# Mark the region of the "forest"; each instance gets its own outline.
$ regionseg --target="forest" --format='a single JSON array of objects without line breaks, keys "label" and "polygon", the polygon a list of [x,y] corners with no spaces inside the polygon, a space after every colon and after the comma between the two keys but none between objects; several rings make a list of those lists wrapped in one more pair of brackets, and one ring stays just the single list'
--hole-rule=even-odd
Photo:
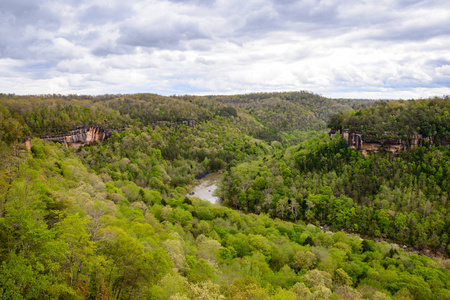
[{"label": "forest", "polygon": [[[163,96],[148,94],[90,96],[66,95],[19,96],[0,93],[0,299],[319,299],[450,299],[449,197],[450,189],[450,146],[428,144],[396,154],[382,151],[365,156],[350,148],[341,135],[331,139],[326,133],[326,127],[365,130],[371,134],[384,135],[387,127],[400,136],[419,134],[445,139],[449,132],[449,99],[444,97],[414,101],[375,101],[327,98],[304,91],[289,93],[261,93],[231,96]],[[90,125],[106,128],[125,128],[104,141],[75,149],[56,142],[45,142],[39,137],[64,133],[77,127]],[[218,205],[187,195],[196,183],[195,176],[205,172],[223,172],[218,194],[224,200]],[[32,141],[31,151],[25,150],[24,141]],[[195,120],[195,126],[184,125],[183,120]],[[372,123],[371,116],[379,118]]]},{"label": "forest", "polygon": [[368,109],[361,109],[350,111],[342,111],[331,116],[327,124],[328,128],[335,129],[343,128],[353,130],[358,130],[367,136],[382,137],[396,137],[405,138],[420,134],[424,136],[434,136],[438,141],[444,137],[450,137],[450,118],[449,114],[450,104],[450,97],[446,96],[441,98],[427,99],[412,101],[380,101],[376,103]]}]

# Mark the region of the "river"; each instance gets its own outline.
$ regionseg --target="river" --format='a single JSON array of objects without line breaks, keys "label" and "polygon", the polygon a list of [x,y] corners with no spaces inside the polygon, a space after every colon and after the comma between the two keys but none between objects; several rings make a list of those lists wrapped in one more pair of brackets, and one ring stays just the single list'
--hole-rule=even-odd
[{"label": "river", "polygon": [[[214,204],[220,204],[219,197],[213,195],[215,190],[217,189],[217,183],[221,180],[222,174],[220,173],[212,173],[199,180],[199,184],[195,186],[187,196],[190,197],[197,197],[201,199],[206,200]],[[365,238],[374,240],[378,242],[384,241],[388,243],[393,247],[397,249],[400,248],[409,255],[414,254],[418,254],[425,255],[430,257],[437,258],[435,257],[445,258],[445,256],[433,254],[430,250],[425,250],[419,251],[412,248],[401,245],[396,244],[392,241],[379,238],[375,239],[372,237],[365,237]],[[357,234],[351,234],[347,233],[347,235],[364,240],[361,236]],[[328,228],[320,227],[322,232],[328,231]]]},{"label": "river", "polygon": [[212,173],[203,178],[199,180],[199,184],[195,186],[187,196],[196,197],[211,202],[212,204],[219,203],[220,198],[214,195],[213,194],[216,189],[217,189],[217,185],[218,181],[220,181],[222,174],[220,173]]}]

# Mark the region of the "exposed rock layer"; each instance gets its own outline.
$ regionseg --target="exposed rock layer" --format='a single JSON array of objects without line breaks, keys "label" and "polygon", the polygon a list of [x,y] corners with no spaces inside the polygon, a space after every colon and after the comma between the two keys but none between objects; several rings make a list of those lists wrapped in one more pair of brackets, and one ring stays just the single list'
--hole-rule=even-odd
[{"label": "exposed rock layer", "polygon": [[119,132],[124,129],[104,129],[100,127],[96,126],[91,126],[87,127],[79,127],[65,134],[50,136],[39,137],[46,141],[51,141],[63,143],[67,146],[78,148],[81,146],[87,145],[94,142],[100,142],[105,140],[112,136],[112,132]]},{"label": "exposed rock layer", "polygon": [[[410,149],[417,146],[422,145],[427,141],[431,145],[436,144],[436,138],[433,136],[423,136],[419,134],[413,135],[406,138],[370,138],[363,135],[361,131],[356,130],[340,129],[337,130],[329,129],[329,134],[332,139],[338,133],[340,133],[352,149],[361,150],[363,154],[367,154],[368,151],[378,151],[382,149],[388,151],[395,153],[399,151]],[[450,138],[444,137],[439,140],[439,145],[450,145]]]},{"label": "exposed rock layer", "polygon": [[[51,141],[56,142],[63,143],[67,146],[70,146],[74,148],[78,148],[82,146],[90,144],[94,142],[100,142],[105,140],[111,137],[112,132],[119,132],[124,130],[124,128],[116,129],[104,129],[98,126],[92,125],[88,127],[81,126],[74,129],[65,134],[54,135],[50,136],[45,136],[39,137],[45,141]],[[196,124],[195,120],[184,120],[180,122],[159,121],[155,122],[154,127],[161,125],[168,125],[172,126],[174,124],[180,123],[194,128]],[[28,141],[26,145],[27,149],[31,150],[31,141]]]}]

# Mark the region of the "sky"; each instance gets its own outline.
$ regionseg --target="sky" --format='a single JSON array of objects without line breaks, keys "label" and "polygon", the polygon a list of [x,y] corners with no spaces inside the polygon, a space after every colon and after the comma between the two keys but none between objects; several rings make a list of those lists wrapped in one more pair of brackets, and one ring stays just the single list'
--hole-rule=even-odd
[{"label": "sky", "polygon": [[0,0],[0,92],[20,94],[123,94],[149,92],[163,95],[206,94],[237,94],[259,92],[304,90],[332,98],[411,99],[450,95],[450,0],[419,1],[415,0],[161,0],[63,0]]}]

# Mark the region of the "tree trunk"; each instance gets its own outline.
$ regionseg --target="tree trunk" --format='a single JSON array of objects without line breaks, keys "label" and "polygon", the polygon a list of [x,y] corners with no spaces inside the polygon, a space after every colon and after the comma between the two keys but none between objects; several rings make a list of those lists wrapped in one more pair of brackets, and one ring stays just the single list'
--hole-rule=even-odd
[{"label": "tree trunk", "polygon": [[132,299],[131,298],[131,296],[136,284],[136,282],[139,276],[139,271],[133,281],[132,288],[129,295],[128,300]]},{"label": "tree trunk", "polygon": [[77,275],[77,280],[78,280],[80,273],[81,273],[84,261],[81,261],[78,268]]},{"label": "tree trunk", "polygon": [[125,279],[126,271],[124,271],[121,284],[120,285],[119,292],[118,290],[117,297],[115,298],[119,299],[121,291],[122,291],[123,286]]}]

